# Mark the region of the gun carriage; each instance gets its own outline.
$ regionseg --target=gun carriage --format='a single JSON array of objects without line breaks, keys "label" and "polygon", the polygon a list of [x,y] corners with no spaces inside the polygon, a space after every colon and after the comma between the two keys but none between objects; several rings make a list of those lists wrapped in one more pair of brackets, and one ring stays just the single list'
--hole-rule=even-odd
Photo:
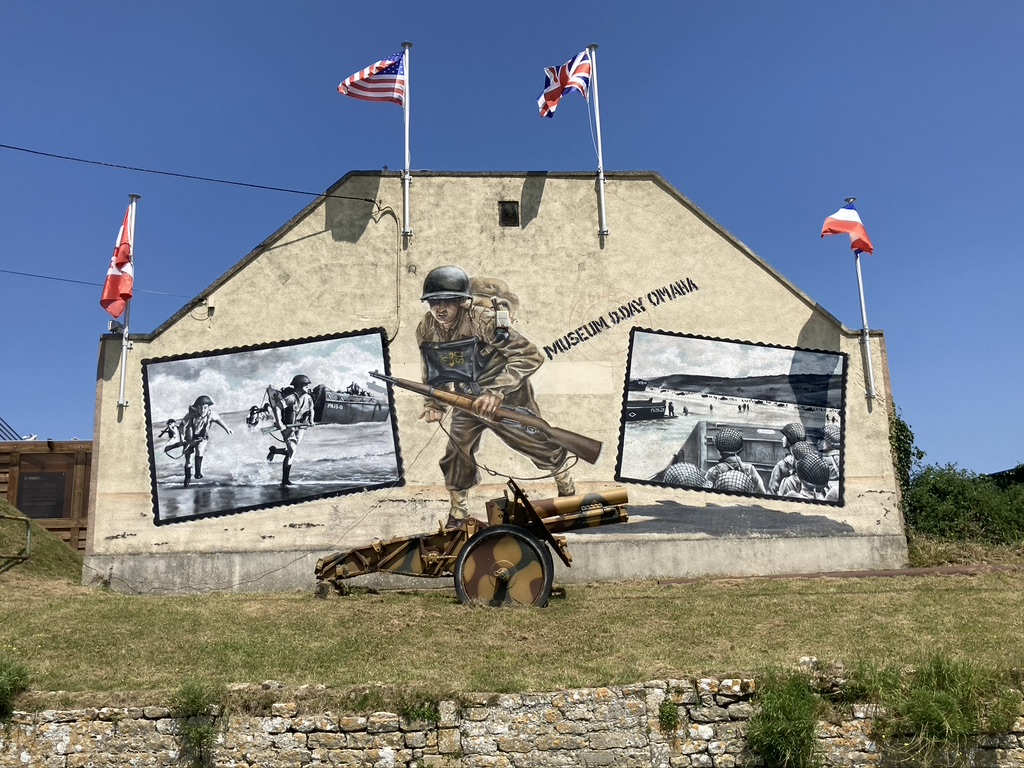
[{"label": "gun carriage", "polygon": [[[314,572],[319,583],[330,583],[340,594],[347,591],[343,581],[377,571],[432,579],[453,575],[456,594],[462,603],[479,602],[492,606],[515,605],[546,605],[551,593],[554,570],[552,551],[568,567],[572,565],[565,538],[557,533],[627,521],[627,493],[623,488],[605,492],[532,501],[511,477],[504,497],[486,502],[487,522],[472,517],[440,527],[436,533],[379,541],[319,559]],[[602,446],[599,441],[551,425],[526,409],[498,407],[494,419],[515,428],[543,432],[547,437],[589,463],[597,462]],[[372,371],[370,375],[396,386],[442,401],[455,408],[472,411],[475,396],[458,394],[416,382],[394,378]]]},{"label": "gun carriage", "polygon": [[469,518],[431,534],[380,541],[320,558],[315,569],[316,580],[331,584],[338,593],[346,593],[345,580],[370,573],[383,572],[430,578],[453,576],[457,596],[461,603],[480,603],[491,606],[546,605],[550,597],[554,573],[553,552],[567,566],[572,566],[565,536],[555,535],[568,531],[623,522],[628,519],[626,489],[615,489],[605,492],[531,501],[513,479],[507,482],[512,494],[486,502],[487,522],[474,518]]}]

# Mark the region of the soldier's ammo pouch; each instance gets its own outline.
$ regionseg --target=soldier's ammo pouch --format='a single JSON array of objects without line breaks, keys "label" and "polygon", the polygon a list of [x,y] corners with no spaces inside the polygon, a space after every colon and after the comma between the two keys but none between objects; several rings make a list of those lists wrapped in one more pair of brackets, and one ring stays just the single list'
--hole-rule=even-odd
[{"label": "soldier's ammo pouch", "polygon": [[447,342],[424,342],[419,346],[426,369],[426,383],[431,386],[438,386],[448,383],[454,383],[458,385],[475,385],[483,368],[480,340],[475,337],[469,339]]}]

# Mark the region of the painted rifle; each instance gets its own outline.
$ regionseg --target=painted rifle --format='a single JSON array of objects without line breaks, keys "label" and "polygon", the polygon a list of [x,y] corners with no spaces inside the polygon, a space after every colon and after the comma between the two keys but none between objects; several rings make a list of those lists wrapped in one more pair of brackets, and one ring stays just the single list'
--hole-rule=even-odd
[{"label": "painted rifle", "polygon": [[[553,442],[591,464],[596,463],[602,450],[602,442],[571,431],[551,426],[543,419],[524,408],[511,408],[499,405],[494,421],[514,428],[542,433]],[[473,405],[478,396],[459,394],[418,382],[387,376],[373,370],[369,375],[397,386],[443,402],[453,407],[472,413],[483,419],[473,411]]]}]

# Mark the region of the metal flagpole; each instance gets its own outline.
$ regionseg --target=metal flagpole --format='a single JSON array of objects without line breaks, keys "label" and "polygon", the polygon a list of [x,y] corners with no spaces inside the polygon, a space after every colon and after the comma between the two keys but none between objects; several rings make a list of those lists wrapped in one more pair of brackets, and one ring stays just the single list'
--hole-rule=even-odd
[{"label": "metal flagpole", "polygon": [[[859,250],[855,255],[855,261],[858,284],[860,304],[862,319],[862,332],[861,339],[865,361],[866,389],[866,397],[870,400],[874,400],[875,392],[873,381],[873,371],[870,346],[868,321],[867,317]],[[845,198],[846,204],[852,204],[857,198]]]},{"label": "metal flagpole", "polygon": [[599,236],[604,239],[609,233],[606,220],[605,197],[605,184],[599,103],[598,90],[596,56],[597,44],[592,43],[587,46],[591,63],[591,76],[594,104],[597,141],[598,167],[599,232]]},{"label": "metal flagpole", "polygon": [[[129,404],[125,394],[126,382],[126,368],[128,351],[132,348],[132,343],[129,338],[129,332],[131,297],[125,303],[124,326],[122,332],[122,345],[120,367],[120,382],[118,406],[125,409]],[[133,279],[134,282],[135,251],[135,229],[136,203],[142,197],[137,194],[130,194],[129,239],[131,246],[131,259]]]},{"label": "metal flagpole", "polygon": [[407,41],[402,43],[404,51],[403,56],[403,66],[405,74],[405,93],[403,102],[405,145],[405,161],[403,173],[403,201],[404,205],[403,224],[403,236],[407,246],[412,236],[410,209],[410,186],[411,182],[410,161],[410,98],[411,84],[410,61],[410,50],[413,44]]}]

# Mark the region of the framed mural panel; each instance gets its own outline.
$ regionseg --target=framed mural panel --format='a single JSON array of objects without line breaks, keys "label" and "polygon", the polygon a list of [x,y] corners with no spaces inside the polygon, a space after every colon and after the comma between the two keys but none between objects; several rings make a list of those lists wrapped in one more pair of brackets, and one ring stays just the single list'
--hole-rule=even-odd
[{"label": "framed mural panel", "polygon": [[236,513],[404,484],[392,397],[384,385],[369,376],[370,371],[390,371],[385,331],[379,328],[345,334],[142,361],[154,518],[157,525]]},{"label": "framed mural panel", "polygon": [[619,456],[615,480],[751,496],[772,497],[841,505],[843,482],[844,403],[847,361],[846,354],[732,341],[636,328],[632,329],[626,383],[621,414]]}]

